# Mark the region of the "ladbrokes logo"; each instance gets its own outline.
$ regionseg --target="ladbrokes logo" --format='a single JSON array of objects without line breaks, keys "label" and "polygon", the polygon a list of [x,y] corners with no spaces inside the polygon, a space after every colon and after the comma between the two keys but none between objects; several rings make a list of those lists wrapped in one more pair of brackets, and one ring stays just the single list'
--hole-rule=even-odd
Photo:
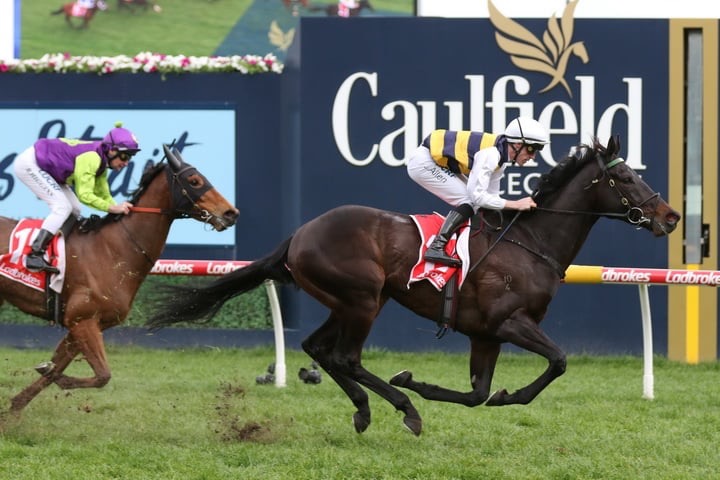
[{"label": "ladbrokes logo", "polygon": [[590,60],[583,42],[571,43],[574,26],[574,10],[579,0],[570,1],[567,5],[559,22],[554,13],[548,21],[548,26],[542,37],[542,41],[520,24],[506,17],[488,0],[489,16],[491,22],[497,30],[495,36],[499,47],[510,56],[512,63],[523,70],[539,72],[550,76],[551,80],[540,92],[545,92],[559,85],[563,86],[572,98],[572,93],[569,86],[564,77],[571,55],[578,56],[584,64]]}]

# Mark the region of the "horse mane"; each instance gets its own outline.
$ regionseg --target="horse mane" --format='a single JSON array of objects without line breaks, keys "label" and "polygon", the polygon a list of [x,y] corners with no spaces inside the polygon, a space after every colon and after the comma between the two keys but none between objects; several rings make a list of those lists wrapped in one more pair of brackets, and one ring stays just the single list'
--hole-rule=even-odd
[{"label": "horse mane", "polygon": [[[135,205],[140,198],[147,189],[150,184],[157,175],[166,168],[167,164],[162,162],[155,164],[151,162],[145,167],[137,188],[130,192],[130,197],[128,201]],[[118,214],[111,214],[109,213],[104,216],[91,227],[92,230],[97,230],[106,224],[116,221],[124,215]]]},{"label": "horse mane", "polygon": [[167,164],[162,162],[155,164],[151,162],[145,167],[137,188],[130,192],[131,197],[128,201],[134,204],[138,201],[149,185],[159,172],[163,171]]},{"label": "horse mane", "polygon": [[597,138],[593,138],[593,145],[581,144],[571,150],[572,153],[567,156],[548,172],[541,175],[532,196],[536,203],[540,204],[563,186],[581,170],[588,162],[593,161],[597,158],[597,154],[605,154],[606,148],[600,143]]}]

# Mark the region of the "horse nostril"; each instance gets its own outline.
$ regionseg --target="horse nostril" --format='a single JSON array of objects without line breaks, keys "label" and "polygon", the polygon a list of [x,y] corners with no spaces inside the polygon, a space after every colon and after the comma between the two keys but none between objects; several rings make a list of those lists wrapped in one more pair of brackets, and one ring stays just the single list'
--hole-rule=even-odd
[{"label": "horse nostril", "polygon": [[233,208],[228,210],[223,215],[226,219],[233,220],[233,221],[237,219],[239,215],[239,211],[237,208]]}]

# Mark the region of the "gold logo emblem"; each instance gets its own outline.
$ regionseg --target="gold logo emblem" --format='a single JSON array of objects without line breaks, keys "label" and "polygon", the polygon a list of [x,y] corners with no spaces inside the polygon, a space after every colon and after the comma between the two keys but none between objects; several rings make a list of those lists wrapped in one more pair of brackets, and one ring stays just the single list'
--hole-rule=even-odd
[{"label": "gold logo emblem", "polygon": [[292,43],[295,32],[295,28],[292,28],[285,32],[281,29],[276,20],[272,20],[268,34],[268,38],[271,44],[275,46],[282,52],[286,52]]},{"label": "gold logo emblem", "polygon": [[506,17],[488,0],[489,18],[496,30],[495,38],[499,47],[510,56],[512,63],[523,70],[539,72],[550,76],[551,80],[540,92],[546,92],[559,84],[563,86],[572,98],[572,93],[569,86],[564,77],[571,55],[578,56],[584,64],[590,60],[583,42],[571,43],[574,25],[574,20],[573,16],[578,0],[569,1],[559,22],[554,13],[549,19],[547,30],[542,34],[542,42],[532,33],[514,20]]}]

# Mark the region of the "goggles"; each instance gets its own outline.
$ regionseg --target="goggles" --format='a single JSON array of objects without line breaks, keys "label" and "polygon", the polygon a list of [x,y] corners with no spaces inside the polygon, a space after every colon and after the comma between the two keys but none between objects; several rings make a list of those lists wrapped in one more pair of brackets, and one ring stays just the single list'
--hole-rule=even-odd
[{"label": "goggles", "polygon": [[524,145],[526,149],[529,154],[534,154],[535,152],[542,151],[544,147],[544,144],[530,143],[525,143]]},{"label": "goggles", "polygon": [[129,162],[132,157],[133,157],[134,153],[124,152],[126,151],[120,151],[122,152],[118,152],[117,158],[124,162]]}]

